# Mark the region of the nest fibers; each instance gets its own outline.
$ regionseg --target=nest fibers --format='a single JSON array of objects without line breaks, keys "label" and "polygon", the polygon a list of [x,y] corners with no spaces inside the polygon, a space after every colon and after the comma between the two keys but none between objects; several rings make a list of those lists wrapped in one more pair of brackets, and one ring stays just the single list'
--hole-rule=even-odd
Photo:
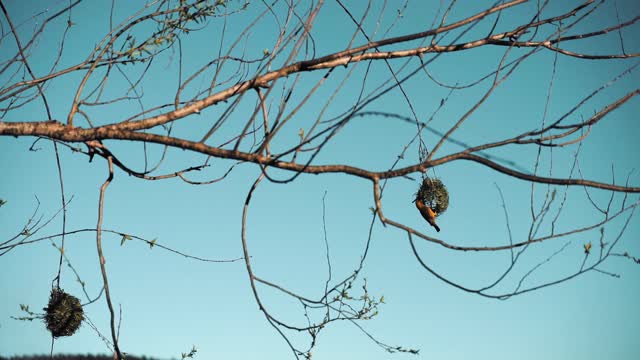
[{"label": "nest fibers", "polygon": [[424,178],[416,196],[416,199],[421,199],[425,205],[429,206],[436,214],[438,216],[447,210],[449,203],[449,195],[445,185],[444,185],[440,179],[434,178]]},{"label": "nest fibers", "polygon": [[78,298],[68,294],[59,288],[54,288],[51,292],[48,305],[44,310],[46,311],[45,318],[46,327],[51,333],[53,337],[71,336],[78,330],[84,317],[83,314],[83,309]]}]

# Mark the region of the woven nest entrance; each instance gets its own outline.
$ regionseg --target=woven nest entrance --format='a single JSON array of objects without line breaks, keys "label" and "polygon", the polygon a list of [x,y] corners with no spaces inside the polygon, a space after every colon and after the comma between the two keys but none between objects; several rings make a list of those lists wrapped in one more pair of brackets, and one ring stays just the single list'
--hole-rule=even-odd
[{"label": "woven nest entrance", "polygon": [[423,179],[422,183],[416,195],[416,199],[420,199],[436,213],[436,216],[438,216],[446,211],[449,205],[449,195],[445,185],[444,185],[440,179],[427,177]]},{"label": "woven nest entrance", "polygon": [[78,298],[68,294],[59,288],[54,288],[51,293],[47,307],[43,309],[46,313],[44,318],[47,328],[51,333],[53,337],[71,336],[78,330],[84,317],[83,313],[83,309]]}]

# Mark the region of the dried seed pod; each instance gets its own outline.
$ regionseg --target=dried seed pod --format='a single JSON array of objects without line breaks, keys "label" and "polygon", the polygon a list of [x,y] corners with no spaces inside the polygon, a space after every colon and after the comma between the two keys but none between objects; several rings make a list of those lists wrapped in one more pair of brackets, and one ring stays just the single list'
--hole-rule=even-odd
[{"label": "dried seed pod", "polygon": [[82,306],[78,298],[68,294],[57,287],[52,289],[47,308],[42,309],[46,312],[44,320],[47,328],[51,333],[54,338],[73,335],[79,328],[84,318]]},{"label": "dried seed pod", "polygon": [[422,183],[416,195],[416,199],[420,199],[424,204],[432,209],[436,214],[438,216],[447,210],[449,203],[449,195],[445,185],[444,185],[440,179],[427,177],[423,179]]}]

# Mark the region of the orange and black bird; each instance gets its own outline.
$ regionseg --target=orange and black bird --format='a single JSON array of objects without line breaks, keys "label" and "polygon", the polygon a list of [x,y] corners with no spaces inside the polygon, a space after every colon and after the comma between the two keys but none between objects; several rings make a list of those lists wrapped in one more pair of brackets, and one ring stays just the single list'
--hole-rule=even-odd
[{"label": "orange and black bird", "polygon": [[438,226],[435,221],[436,215],[436,213],[419,198],[417,198],[415,202],[417,208],[421,214],[424,219],[433,227],[435,228],[437,232],[440,232],[440,228]]}]

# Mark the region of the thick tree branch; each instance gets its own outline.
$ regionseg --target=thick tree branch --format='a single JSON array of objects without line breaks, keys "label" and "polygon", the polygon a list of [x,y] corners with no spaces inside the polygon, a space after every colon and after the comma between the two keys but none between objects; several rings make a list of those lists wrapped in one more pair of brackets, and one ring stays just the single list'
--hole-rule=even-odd
[{"label": "thick tree branch", "polygon": [[487,166],[504,174],[525,180],[541,183],[560,185],[577,185],[622,192],[640,193],[640,187],[630,187],[579,179],[568,179],[544,177],[523,173],[498,164],[480,156],[464,152],[457,153],[395,170],[377,172],[342,164],[322,165],[308,165],[291,162],[282,161],[258,154],[224,149],[207,145],[202,143],[161,135],[121,130],[113,126],[107,126],[89,129],[73,127],[56,122],[39,122],[0,123],[0,135],[19,136],[38,136],[66,142],[85,142],[95,140],[125,140],[155,143],[192,151],[220,158],[239,160],[292,171],[312,174],[331,173],[343,173],[369,179],[385,179],[405,176],[415,172],[423,172],[430,168],[457,160],[470,160]]}]

